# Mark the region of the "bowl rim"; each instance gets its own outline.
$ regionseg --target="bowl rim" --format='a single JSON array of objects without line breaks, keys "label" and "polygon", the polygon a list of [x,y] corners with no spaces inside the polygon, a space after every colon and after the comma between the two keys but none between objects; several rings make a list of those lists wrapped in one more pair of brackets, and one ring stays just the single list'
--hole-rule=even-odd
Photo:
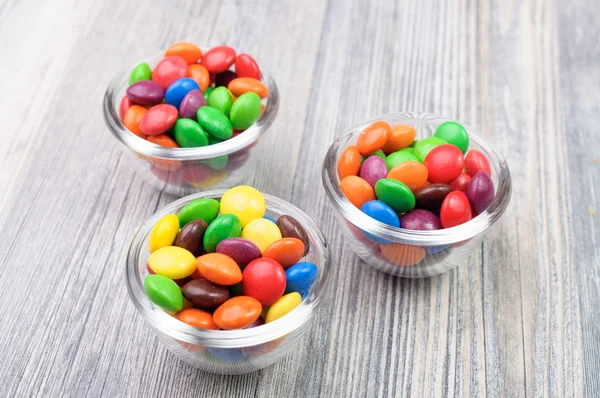
[{"label": "bowl rim", "polygon": [[122,97],[116,98],[121,92],[122,88],[127,86],[130,72],[135,66],[142,62],[153,64],[163,58],[165,50],[139,60],[129,68],[123,69],[110,81],[103,99],[103,114],[105,122],[113,136],[130,149],[135,152],[148,157],[176,160],[203,160],[233,153],[253,145],[257,141],[273,122],[278,112],[279,104],[279,95],[276,82],[266,69],[261,68],[261,80],[269,90],[269,94],[263,115],[254,124],[237,136],[217,144],[194,148],[173,148],[163,147],[150,142],[130,132],[123,124],[120,119],[118,106]]},{"label": "bowl rim", "polygon": [[136,232],[129,247],[125,263],[126,284],[129,296],[138,311],[153,328],[171,337],[185,342],[208,347],[225,348],[236,348],[253,346],[275,340],[303,327],[310,321],[327,290],[331,278],[330,255],[329,248],[324,235],[314,221],[300,209],[288,202],[274,196],[263,193],[268,209],[270,205],[275,206],[286,214],[290,215],[301,223],[311,238],[311,246],[316,243],[315,251],[317,258],[316,262],[321,276],[317,278],[308,295],[299,306],[281,318],[255,328],[235,330],[210,330],[200,329],[179,321],[151,302],[145,292],[139,264],[140,255],[148,249],[143,244],[158,220],[165,215],[174,213],[189,202],[201,198],[221,198],[227,189],[200,192],[184,197],[171,203],[155,212]]},{"label": "bowl rim", "polygon": [[451,228],[429,231],[410,230],[393,227],[378,221],[365,214],[353,205],[344,195],[339,187],[339,179],[337,171],[337,152],[342,146],[346,147],[364,128],[376,121],[383,120],[396,124],[410,124],[418,128],[420,124],[432,124],[455,120],[449,118],[441,117],[425,112],[395,112],[367,120],[353,127],[346,133],[334,141],[327,152],[322,166],[322,182],[328,197],[335,208],[346,220],[362,230],[392,243],[399,243],[423,246],[432,246],[453,244],[467,240],[485,232],[498,220],[505,210],[509,203],[511,194],[511,180],[509,168],[504,158],[494,146],[488,143],[469,126],[462,123],[469,135],[470,147],[472,142],[488,158],[493,175],[497,174],[498,182],[495,186],[496,192],[492,201],[486,210],[466,223]]}]

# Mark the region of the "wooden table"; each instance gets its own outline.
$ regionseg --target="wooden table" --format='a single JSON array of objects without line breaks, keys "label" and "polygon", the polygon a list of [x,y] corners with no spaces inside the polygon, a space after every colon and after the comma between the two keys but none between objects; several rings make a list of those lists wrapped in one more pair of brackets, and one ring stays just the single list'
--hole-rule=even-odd
[{"label": "wooden table", "polygon": [[[600,395],[598,309],[600,305],[600,216],[596,190],[600,187],[600,147],[597,142],[600,105],[600,8],[591,0],[472,1],[446,0],[434,5],[421,1],[177,1],[66,1],[4,0],[0,7],[1,142],[0,147],[0,396],[107,396],[268,397],[431,396],[563,396]],[[260,150],[263,157],[257,173],[247,182],[264,191],[291,201],[319,221],[331,245],[334,270],[330,296],[298,350],[273,366],[252,374],[234,377],[204,374],[178,361],[158,341],[127,298],[122,261],[134,231],[153,211],[175,199],[153,189],[138,176],[102,121],[101,102],[108,82],[120,68],[177,40],[228,44],[255,55],[276,76],[282,100],[279,115]],[[476,127],[505,154],[513,177],[513,199],[500,225],[466,265],[438,277],[419,280],[400,280],[363,267],[343,241],[320,183],[321,160],[331,140],[362,120],[398,110],[426,111],[451,117]]]}]

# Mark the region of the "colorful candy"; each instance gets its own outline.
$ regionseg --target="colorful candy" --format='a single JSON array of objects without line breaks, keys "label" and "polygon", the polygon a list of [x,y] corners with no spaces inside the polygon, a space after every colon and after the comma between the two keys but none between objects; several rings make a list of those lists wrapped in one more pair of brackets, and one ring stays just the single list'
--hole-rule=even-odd
[{"label": "colorful candy", "polygon": [[179,232],[180,222],[177,216],[170,214],[161,218],[155,225],[151,232],[149,239],[149,251],[152,253],[161,248],[171,246],[175,240]]},{"label": "colorful candy", "polygon": [[361,155],[369,155],[381,149],[386,144],[390,128],[389,124],[383,121],[379,121],[371,124],[360,133],[356,144]]},{"label": "colorful candy", "polygon": [[207,279],[196,279],[186,283],[182,288],[182,293],[185,298],[191,302],[194,307],[207,308],[211,308],[216,307],[222,304],[230,298],[229,290],[224,286],[212,282]]},{"label": "colorful candy", "polygon": [[385,178],[388,173],[388,169],[385,161],[381,158],[377,156],[370,156],[363,162],[360,171],[359,176],[366,181],[374,188],[376,183],[381,179]]},{"label": "colorful candy", "polygon": [[489,175],[482,171],[479,171],[473,176],[466,193],[472,208],[475,213],[479,214],[485,210],[493,200],[494,192],[494,188],[493,183]]},{"label": "colorful candy", "polygon": [[144,281],[144,289],[150,300],[155,304],[164,310],[169,312],[180,311],[183,309],[183,296],[179,287],[173,280],[165,276],[155,274],[147,276]]},{"label": "colorful candy", "polygon": [[278,240],[282,239],[282,237],[280,229],[270,221],[263,218],[258,218],[250,222],[243,228],[241,237],[250,240],[258,246],[262,253],[273,243]]},{"label": "colorful candy", "polygon": [[242,329],[248,326],[257,320],[261,313],[262,307],[259,301],[251,297],[245,296],[238,296],[230,299],[217,308],[213,315],[213,319],[216,325],[220,328],[226,330]]},{"label": "colorful candy", "polygon": [[288,215],[282,215],[277,219],[276,224],[280,230],[283,238],[296,238],[302,241],[305,247],[303,255],[305,255],[308,253],[310,246],[310,242],[309,237],[306,231],[302,225],[294,218]]},{"label": "colorful candy", "polygon": [[242,227],[246,227],[251,221],[262,218],[264,216],[266,209],[266,204],[263,195],[257,190],[249,186],[238,186],[228,190],[221,199],[220,206],[220,210],[221,214],[233,214],[238,217],[241,223]]},{"label": "colorful candy", "polygon": [[261,257],[260,249],[252,242],[246,239],[240,238],[228,238],[219,243],[216,248],[216,252],[224,254],[232,258],[239,266],[244,266],[252,261]]},{"label": "colorful candy", "polygon": [[301,295],[297,292],[292,292],[284,295],[271,306],[269,308],[266,314],[265,320],[266,324],[272,322],[284,316],[299,306],[302,301]]},{"label": "colorful candy", "polygon": [[188,251],[182,248],[175,246],[168,246],[160,248],[152,253],[148,260],[149,267],[157,274],[165,276],[172,279],[179,279],[184,278],[192,274],[196,267],[196,258]]},{"label": "colorful candy", "polygon": [[260,258],[253,261],[246,266],[243,272],[243,278],[241,283],[243,294],[254,298],[260,302],[264,306],[269,306],[275,303],[284,293],[286,286],[286,275],[282,266],[276,261],[270,258]]}]

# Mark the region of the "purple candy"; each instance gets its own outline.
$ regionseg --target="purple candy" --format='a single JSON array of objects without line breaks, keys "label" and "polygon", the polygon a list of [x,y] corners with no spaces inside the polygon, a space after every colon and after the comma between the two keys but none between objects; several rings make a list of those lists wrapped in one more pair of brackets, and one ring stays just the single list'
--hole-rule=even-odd
[{"label": "purple candy", "polygon": [[160,103],[164,97],[164,89],[159,85],[152,81],[147,80],[143,81],[139,81],[129,86],[125,93],[133,103],[141,105],[155,105]]},{"label": "purple candy", "polygon": [[439,219],[436,215],[429,211],[421,209],[415,209],[403,215],[400,219],[400,227],[405,229],[416,230],[435,230],[442,229],[441,223]]},{"label": "purple candy", "polygon": [[494,196],[494,186],[492,180],[485,172],[480,171],[473,176],[467,190],[467,196],[473,210],[478,214],[482,213],[489,205],[492,201]]},{"label": "purple candy", "polygon": [[244,328],[247,329],[264,325],[264,323],[263,319],[259,316],[256,320],[249,325]]},{"label": "purple candy", "polygon": [[376,156],[369,156],[363,163],[360,169],[359,176],[365,180],[374,188],[377,181],[381,179],[386,178],[388,171],[387,165],[384,160]]},{"label": "purple candy", "polygon": [[235,73],[235,72],[227,70],[227,71],[220,73],[216,75],[215,85],[216,87],[223,86],[227,87],[231,81],[237,77]]},{"label": "purple candy", "polygon": [[190,90],[185,96],[179,105],[179,109],[180,117],[195,120],[197,120],[197,110],[201,107],[206,105],[206,102],[204,96],[200,90]]},{"label": "purple candy", "polygon": [[222,241],[217,245],[216,250],[217,253],[225,254],[231,258],[239,265],[245,265],[256,259],[261,257],[262,255],[259,248],[251,241],[241,238],[229,238]]}]

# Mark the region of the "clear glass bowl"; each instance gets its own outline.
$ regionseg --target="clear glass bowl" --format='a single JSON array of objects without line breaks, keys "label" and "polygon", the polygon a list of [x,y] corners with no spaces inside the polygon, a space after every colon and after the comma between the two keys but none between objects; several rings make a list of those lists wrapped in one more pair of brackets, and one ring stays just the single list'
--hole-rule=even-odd
[{"label": "clear glass bowl", "polygon": [[163,57],[164,51],[146,59],[140,60],[129,68],[119,73],[110,83],[105,94],[103,107],[105,122],[115,138],[119,140],[144,179],[158,189],[174,195],[181,196],[205,190],[231,187],[248,177],[248,173],[254,170],[257,159],[253,154],[253,148],[274,120],[278,111],[279,97],[276,83],[266,70],[262,69],[262,82],[269,88],[270,95],[262,101],[265,108],[263,114],[257,122],[237,136],[215,145],[196,148],[169,148],[156,145],[141,138],[132,133],[124,126],[119,117],[120,102],[129,85],[128,80],[131,69],[141,62],[147,62],[152,69]]},{"label": "clear glass bowl", "polygon": [[[374,121],[385,120],[391,125],[406,124],[413,126],[417,132],[417,140],[433,136],[438,125],[451,119],[439,117],[426,113],[405,112],[389,114],[367,121],[353,128],[346,134],[335,140],[327,152],[322,169],[322,180],[327,194],[335,211],[336,218],[345,238],[357,255],[372,267],[393,275],[411,278],[429,277],[441,274],[465,262],[468,255],[475,251],[488,231],[498,220],[505,210],[510,200],[511,192],[511,179],[509,170],[504,158],[493,146],[487,143],[469,127],[465,125],[470,139],[469,149],[475,148],[482,152],[488,159],[495,188],[495,195],[493,201],[485,211],[467,223],[451,228],[433,231],[416,231],[391,227],[372,218],[363,213],[346,199],[339,187],[340,182],[337,172],[337,165],[339,157],[345,148],[354,143],[362,130]],[[365,234],[369,235],[371,239],[366,238]],[[376,243],[375,240],[386,243]]]},{"label": "clear glass bowl", "polygon": [[324,235],[315,223],[301,210],[281,199],[265,194],[267,209],[266,215],[276,219],[281,215],[287,214],[293,217],[303,225],[309,236],[310,248],[303,260],[313,262],[318,267],[319,273],[308,295],[298,307],[288,314],[273,322],[254,328],[229,331],[199,329],[179,321],[156,306],[149,300],[144,290],[143,281],[148,274],[146,266],[149,255],[148,248],[148,241],[151,230],[158,220],[167,214],[176,213],[189,202],[199,198],[213,198],[219,200],[226,190],[214,190],[191,195],[178,200],[161,209],[146,221],[134,237],[128,252],[126,263],[126,278],[129,295],[135,306],[169,350],[182,360],[195,367],[209,372],[223,374],[240,374],[252,372],[270,365],[275,362],[293,349],[307,330],[313,316],[327,290],[331,272],[329,268],[329,251]]}]

